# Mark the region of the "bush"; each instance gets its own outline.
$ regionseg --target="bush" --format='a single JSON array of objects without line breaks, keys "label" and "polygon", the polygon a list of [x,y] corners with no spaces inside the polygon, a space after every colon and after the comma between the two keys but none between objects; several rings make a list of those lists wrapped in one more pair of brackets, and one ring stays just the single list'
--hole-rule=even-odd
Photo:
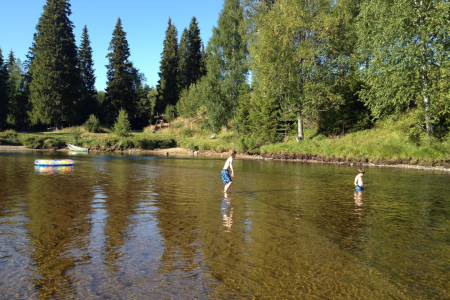
[{"label": "bush", "polygon": [[168,139],[170,140],[166,140],[160,141],[159,145],[161,149],[166,148],[171,148],[176,146],[176,141],[172,139]]},{"label": "bush", "polygon": [[75,141],[75,144],[78,144],[78,140],[79,140],[82,134],[82,130],[81,126],[73,126],[71,129],[70,134],[71,138]]},{"label": "bush", "polygon": [[99,120],[94,116],[96,115],[91,114],[88,119],[84,124],[84,128],[89,132],[94,133],[100,132],[100,124]]},{"label": "bush", "polygon": [[182,127],[183,123],[181,122],[177,122],[179,123],[172,124],[171,127],[175,129],[180,128]]},{"label": "bush", "polygon": [[188,149],[191,150],[198,150],[198,146],[196,145],[195,144],[192,140],[188,145]]},{"label": "bush", "polygon": [[115,124],[113,130],[115,134],[116,135],[121,138],[121,144],[123,140],[123,137],[128,137],[131,133],[131,126],[129,120],[128,122],[127,114],[125,110],[121,109],[119,112],[119,115]]},{"label": "bush", "polygon": [[181,137],[186,137],[184,138],[192,137],[194,132],[194,131],[189,128],[185,128],[181,130],[180,133]]}]

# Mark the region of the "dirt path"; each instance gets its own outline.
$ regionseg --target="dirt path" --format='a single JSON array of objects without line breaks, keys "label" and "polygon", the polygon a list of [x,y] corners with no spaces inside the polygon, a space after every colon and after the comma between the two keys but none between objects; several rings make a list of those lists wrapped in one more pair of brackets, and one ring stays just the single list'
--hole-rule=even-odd
[{"label": "dirt path", "polygon": [[14,152],[31,151],[48,151],[50,150],[34,149],[28,148],[25,146],[6,145],[0,145],[0,152]]}]

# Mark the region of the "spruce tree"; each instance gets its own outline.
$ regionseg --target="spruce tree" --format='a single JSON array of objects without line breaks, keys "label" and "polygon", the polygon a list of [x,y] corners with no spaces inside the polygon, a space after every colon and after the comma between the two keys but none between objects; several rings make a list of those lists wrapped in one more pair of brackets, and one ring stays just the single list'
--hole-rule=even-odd
[{"label": "spruce tree", "polygon": [[207,63],[208,57],[203,43],[202,41],[201,48],[201,55],[202,55],[200,63],[200,73],[201,77],[206,76],[207,74]]},{"label": "spruce tree", "polygon": [[8,103],[7,78],[7,70],[6,65],[4,61],[2,53],[2,49],[0,47],[0,129],[1,129],[6,125],[6,121],[8,110]]},{"label": "spruce tree", "polygon": [[136,100],[135,90],[133,84],[133,65],[128,59],[130,55],[130,51],[127,39],[126,38],[126,32],[123,31],[121,20],[122,19],[118,18],[108,50],[112,51],[106,56],[109,60],[109,64],[107,66],[107,76],[106,101],[113,113],[115,113],[121,109],[123,109],[132,114],[135,110],[135,98]]},{"label": "spruce tree", "polygon": [[190,79],[189,80],[188,63],[189,58],[188,53],[189,52],[188,45],[188,41],[189,31],[185,28],[182,33],[180,41],[178,55],[179,53],[179,79],[178,77],[179,90],[180,92],[189,87],[189,83]]},{"label": "spruce tree", "polygon": [[83,29],[81,44],[78,52],[79,66],[83,86],[82,91],[82,101],[80,105],[79,105],[81,120],[85,120],[92,114],[97,114],[97,101],[95,97],[96,93],[95,86],[95,82],[96,78],[94,74],[94,68],[93,70],[94,63],[92,57],[92,48],[90,45],[90,41],[87,27],[86,25]]},{"label": "spruce tree", "polygon": [[188,58],[186,66],[187,70],[188,78],[187,86],[197,82],[200,77],[202,76],[201,72],[202,56],[202,41],[200,35],[200,30],[197,21],[195,17],[193,17],[189,26],[188,38],[187,47],[187,56]]},{"label": "spruce tree", "polygon": [[43,13],[40,18],[36,28],[38,32],[35,38],[34,58],[30,70],[33,79],[30,85],[30,99],[32,103],[32,110],[30,114],[31,121],[35,124],[39,122],[50,124],[53,122],[58,129],[61,121],[74,121],[76,117],[74,113],[76,107],[81,97],[81,80],[78,68],[77,49],[73,32],[73,25],[69,18],[71,14],[69,0],[47,0]]},{"label": "spruce tree", "polygon": [[16,126],[20,124],[18,123],[26,117],[27,101],[28,100],[24,94],[25,79],[22,66],[20,59],[16,59],[12,50],[11,49],[9,56],[7,66],[8,78],[7,82],[8,92],[8,97],[9,101],[7,122],[11,125]]},{"label": "spruce tree", "polygon": [[163,52],[161,53],[160,70],[159,75],[160,79],[157,86],[158,96],[157,111],[161,113],[164,112],[167,105],[176,105],[179,97],[178,82],[178,73],[179,69],[178,67],[179,59],[178,52],[177,31],[176,27],[172,23],[169,17],[168,26],[165,35],[165,39],[163,43]]}]

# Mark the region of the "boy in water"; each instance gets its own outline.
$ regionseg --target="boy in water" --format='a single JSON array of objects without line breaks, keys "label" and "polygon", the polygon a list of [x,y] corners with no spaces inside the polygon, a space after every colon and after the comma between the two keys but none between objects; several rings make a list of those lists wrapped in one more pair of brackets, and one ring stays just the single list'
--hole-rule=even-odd
[{"label": "boy in water", "polygon": [[236,151],[232,149],[232,150],[229,151],[229,157],[226,162],[223,168],[222,173],[222,181],[224,185],[225,183],[224,192],[225,194],[232,183],[228,169],[229,167],[231,170],[231,177],[234,177],[234,171],[232,166],[233,158],[235,158],[236,154]]},{"label": "boy in water", "polygon": [[356,187],[356,191],[360,191],[364,188],[364,184],[366,184],[369,182],[364,182],[363,179],[363,174],[364,176],[365,171],[364,169],[360,169],[358,170],[358,174],[355,178],[355,182],[354,183]]}]

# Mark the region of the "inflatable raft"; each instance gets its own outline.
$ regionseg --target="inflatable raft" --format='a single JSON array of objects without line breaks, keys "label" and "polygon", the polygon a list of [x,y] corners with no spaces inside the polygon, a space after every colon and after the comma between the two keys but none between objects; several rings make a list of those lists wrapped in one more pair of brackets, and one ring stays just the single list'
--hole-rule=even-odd
[{"label": "inflatable raft", "polygon": [[42,159],[38,159],[34,161],[37,166],[71,166],[73,165],[73,161],[69,159],[62,159],[50,160]]}]

